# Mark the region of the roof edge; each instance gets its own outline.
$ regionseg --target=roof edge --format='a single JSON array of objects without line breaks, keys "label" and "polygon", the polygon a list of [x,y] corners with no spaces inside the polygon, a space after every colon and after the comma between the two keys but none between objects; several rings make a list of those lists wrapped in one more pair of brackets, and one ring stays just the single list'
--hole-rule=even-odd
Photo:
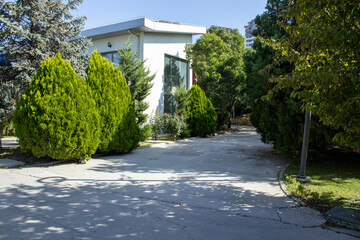
[{"label": "roof edge", "polygon": [[140,32],[148,32],[169,33],[190,34],[194,35],[206,33],[206,27],[204,26],[188,25],[177,23],[165,21],[154,21],[149,18],[145,17],[135,19],[111,24],[84,30],[81,34],[82,37],[98,37],[104,35],[119,35],[126,34],[128,30]]}]

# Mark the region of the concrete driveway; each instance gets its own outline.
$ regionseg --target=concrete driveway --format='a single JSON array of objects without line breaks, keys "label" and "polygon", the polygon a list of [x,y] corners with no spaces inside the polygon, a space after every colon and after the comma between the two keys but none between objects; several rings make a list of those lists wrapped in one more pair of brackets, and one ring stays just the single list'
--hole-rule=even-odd
[{"label": "concrete driveway", "polygon": [[168,144],[164,143],[138,149],[131,154],[93,159],[86,164],[75,164],[0,170],[0,239],[174,239],[308,239],[355,239],[360,233],[325,227],[323,217],[317,212],[308,208],[299,206],[293,201],[285,196],[278,186],[277,175],[284,163],[273,154],[270,146],[264,145],[252,127],[240,127],[239,132],[208,138],[196,138],[181,142]]}]

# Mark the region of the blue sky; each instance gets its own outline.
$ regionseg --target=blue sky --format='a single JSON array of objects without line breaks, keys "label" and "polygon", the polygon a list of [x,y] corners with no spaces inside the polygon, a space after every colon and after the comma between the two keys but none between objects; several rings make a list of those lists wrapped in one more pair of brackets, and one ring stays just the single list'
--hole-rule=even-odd
[{"label": "blue sky", "polygon": [[265,11],[266,0],[219,0],[215,1],[211,0],[206,1],[192,0],[184,0],[178,1],[166,0],[157,0],[153,1],[149,0],[85,0],[79,7],[77,12],[74,12],[74,15],[85,16],[87,17],[85,28],[90,28],[145,16],[153,20],[164,20],[186,24],[200,25],[208,28],[212,25],[215,25],[224,27],[237,28],[242,35],[245,33],[244,26],[249,21]]}]

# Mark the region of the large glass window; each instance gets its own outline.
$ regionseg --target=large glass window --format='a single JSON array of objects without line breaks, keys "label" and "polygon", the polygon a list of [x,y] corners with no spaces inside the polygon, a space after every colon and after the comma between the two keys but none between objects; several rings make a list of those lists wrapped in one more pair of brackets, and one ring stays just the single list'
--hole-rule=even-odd
[{"label": "large glass window", "polygon": [[174,113],[176,108],[176,103],[171,94],[173,90],[177,87],[181,85],[187,90],[189,86],[189,65],[187,60],[168,55],[165,55],[164,83],[164,113]]}]

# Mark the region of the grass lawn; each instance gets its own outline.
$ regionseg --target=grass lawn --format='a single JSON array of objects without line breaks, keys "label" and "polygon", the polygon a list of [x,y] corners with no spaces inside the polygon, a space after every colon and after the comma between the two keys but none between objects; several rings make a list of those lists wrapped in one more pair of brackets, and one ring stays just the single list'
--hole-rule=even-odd
[{"label": "grass lawn", "polygon": [[139,142],[139,147],[147,146],[152,145],[157,143],[155,143],[143,142]]},{"label": "grass lawn", "polygon": [[[167,135],[158,137],[157,138],[156,140],[167,141],[173,141],[173,139],[170,135]],[[155,140],[154,138],[153,140]]]},{"label": "grass lawn", "polygon": [[315,159],[309,162],[306,171],[306,175],[312,177],[312,183],[300,184],[289,176],[299,174],[299,163],[293,163],[285,170],[284,182],[287,188],[291,193],[311,206],[321,211],[325,211],[335,206],[339,206],[343,207],[356,209],[360,210],[360,154],[352,153],[347,153],[329,152],[328,156],[325,157],[320,160]]}]

